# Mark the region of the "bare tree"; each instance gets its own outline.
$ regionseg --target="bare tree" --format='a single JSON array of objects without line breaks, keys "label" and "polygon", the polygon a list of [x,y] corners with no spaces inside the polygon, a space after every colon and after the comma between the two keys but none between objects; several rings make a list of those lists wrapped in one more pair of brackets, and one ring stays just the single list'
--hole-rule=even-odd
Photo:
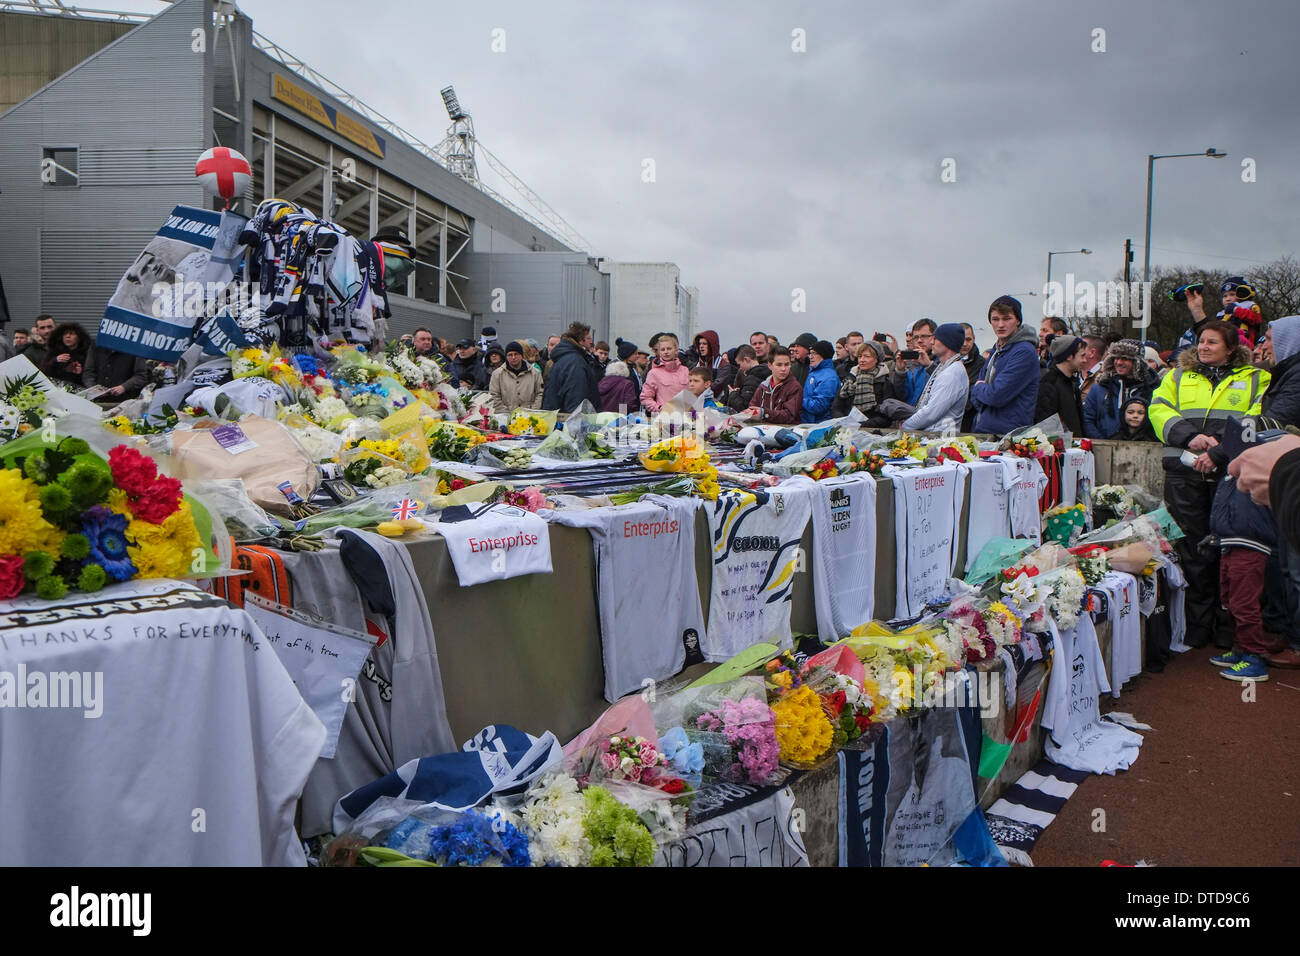
[{"label": "bare tree", "polygon": [[1247,280],[1254,286],[1256,293],[1255,301],[1260,306],[1265,322],[1285,316],[1300,314],[1300,263],[1290,254],[1246,273]]}]

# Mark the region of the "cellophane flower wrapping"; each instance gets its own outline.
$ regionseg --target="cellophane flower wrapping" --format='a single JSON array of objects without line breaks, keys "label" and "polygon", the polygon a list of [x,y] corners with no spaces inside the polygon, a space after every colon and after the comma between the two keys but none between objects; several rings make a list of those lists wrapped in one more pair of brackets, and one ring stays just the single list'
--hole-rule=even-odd
[{"label": "cellophane flower wrapping", "polygon": [[[400,798],[380,797],[351,824],[346,831],[327,844],[321,856],[322,866],[383,865],[380,861],[401,862],[397,855],[416,861],[427,861],[442,866],[532,866],[529,839],[512,816],[494,807],[455,811]],[[380,848],[393,853],[369,853],[367,848]]]},{"label": "cellophane flower wrapping", "polygon": [[660,735],[661,750],[667,755],[674,770],[703,787],[724,783],[764,786],[776,783],[785,776],[780,766],[774,714],[768,704],[764,681],[758,677],[746,677],[725,683],[685,689],[657,697],[653,710]]}]

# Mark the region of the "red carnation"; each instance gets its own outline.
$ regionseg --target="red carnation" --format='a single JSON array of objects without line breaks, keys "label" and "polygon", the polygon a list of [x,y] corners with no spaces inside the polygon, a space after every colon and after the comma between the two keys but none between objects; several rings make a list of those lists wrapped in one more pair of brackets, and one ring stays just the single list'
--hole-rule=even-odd
[{"label": "red carnation", "polygon": [[659,784],[658,788],[667,793],[674,795],[680,794],[685,791],[686,787],[684,781],[676,777],[672,777]]},{"label": "red carnation", "polygon": [[179,509],[182,498],[182,486],[179,480],[158,474],[155,462],[139,452],[124,445],[119,445],[110,450],[109,457],[110,468],[116,485],[126,492],[132,513],[138,519],[158,525]]},{"label": "red carnation", "polygon": [[870,721],[868,717],[859,713],[854,718],[855,723],[860,732],[864,732],[870,727]]},{"label": "red carnation", "polygon": [[453,478],[449,487],[452,492],[460,489],[466,487],[466,482],[458,478]]},{"label": "red carnation", "polygon": [[22,592],[25,585],[25,580],[23,571],[24,559],[17,555],[5,555],[0,558],[0,600],[12,599]]}]

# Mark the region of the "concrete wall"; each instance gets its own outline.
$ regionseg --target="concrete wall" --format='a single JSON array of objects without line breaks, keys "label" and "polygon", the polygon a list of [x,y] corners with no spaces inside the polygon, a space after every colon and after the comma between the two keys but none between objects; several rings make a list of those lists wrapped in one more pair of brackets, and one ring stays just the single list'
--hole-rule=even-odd
[{"label": "concrete wall", "polygon": [[[493,254],[467,253],[467,270],[470,276],[469,301],[476,331],[486,325],[495,327],[501,341],[533,337],[543,346],[548,335],[562,333],[572,321],[582,322],[592,327],[594,340],[604,340],[609,332],[608,279],[581,253],[523,253]],[[504,302],[504,311],[493,311],[494,302]]]},{"label": "concrete wall", "polygon": [[683,327],[681,310],[677,292],[680,275],[678,267],[671,263],[620,263],[605,260],[600,268],[610,276],[610,334],[646,347],[651,336],[662,331],[674,332],[688,345],[687,329]]}]

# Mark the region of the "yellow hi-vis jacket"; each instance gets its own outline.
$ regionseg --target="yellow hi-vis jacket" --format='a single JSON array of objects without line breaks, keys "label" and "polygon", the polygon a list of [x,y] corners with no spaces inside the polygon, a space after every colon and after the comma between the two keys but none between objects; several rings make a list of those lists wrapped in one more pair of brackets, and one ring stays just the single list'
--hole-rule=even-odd
[{"label": "yellow hi-vis jacket", "polygon": [[1166,446],[1166,457],[1177,457],[1196,435],[1204,433],[1218,438],[1229,416],[1240,419],[1261,415],[1261,399],[1270,382],[1270,372],[1249,366],[1238,366],[1229,373],[1214,388],[1206,377],[1195,370],[1177,367],[1167,374],[1156,389],[1149,406],[1149,417],[1156,434]]}]

